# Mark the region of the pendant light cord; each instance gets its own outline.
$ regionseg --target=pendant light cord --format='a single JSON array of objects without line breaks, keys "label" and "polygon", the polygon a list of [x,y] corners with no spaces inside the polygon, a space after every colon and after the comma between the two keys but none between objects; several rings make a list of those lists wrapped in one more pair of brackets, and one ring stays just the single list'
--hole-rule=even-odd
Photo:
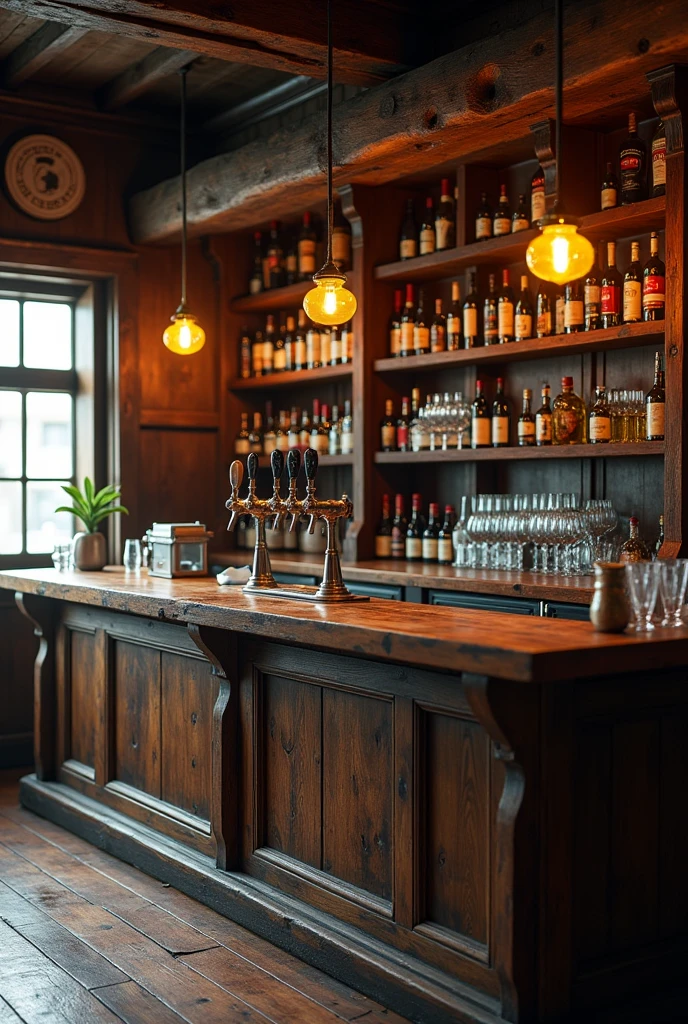
[{"label": "pendant light cord", "polygon": [[556,213],[560,205],[560,169],[563,95],[563,0],[554,0],[555,16],[555,195],[554,212]]},{"label": "pendant light cord", "polygon": [[181,259],[182,264],[181,275],[181,297],[180,310],[186,311],[187,293],[187,200],[186,167],[186,77],[189,67],[185,67],[179,70],[181,85],[180,147],[182,199],[181,197],[182,223]]},{"label": "pendant light cord", "polygon": [[327,215],[328,231],[326,264],[332,264],[332,238],[334,222],[332,174],[333,172],[333,150],[332,127],[333,95],[333,60],[331,0],[327,0],[327,205]]}]

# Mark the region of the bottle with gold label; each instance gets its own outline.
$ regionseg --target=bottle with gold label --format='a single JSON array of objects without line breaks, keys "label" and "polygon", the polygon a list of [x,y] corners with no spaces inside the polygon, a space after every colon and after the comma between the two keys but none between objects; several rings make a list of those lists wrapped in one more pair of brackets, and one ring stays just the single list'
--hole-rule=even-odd
[{"label": "bottle with gold label", "polygon": [[393,400],[385,400],[385,413],[380,425],[381,437],[381,451],[396,451],[396,438],[397,434],[396,425],[396,421],[393,414]]},{"label": "bottle with gold label", "polygon": [[406,298],[400,321],[400,342],[399,355],[403,357],[414,355],[414,327],[415,323],[414,302],[414,286],[411,284],[406,284]]},{"label": "bottle with gold label", "polygon": [[666,133],[664,125],[662,121],[660,121],[651,144],[651,197],[655,198],[666,194]]},{"label": "bottle with gold label", "polygon": [[550,401],[550,388],[548,384],[544,384],[541,389],[541,397],[542,403],[535,416],[535,442],[537,446],[550,446],[553,442],[553,422],[552,411]]},{"label": "bottle with gold label", "polygon": [[553,405],[553,443],[559,445],[578,444],[586,442],[586,412],[584,400],[573,391],[573,378],[565,375],[562,379],[562,391],[555,399]]},{"label": "bottle with gold label", "polygon": [[352,240],[351,226],[344,216],[341,204],[335,203],[333,232],[332,233],[332,258],[334,263],[340,271],[347,271],[351,268],[352,262],[351,258]]},{"label": "bottle with gold label", "polygon": [[639,257],[639,243],[635,240],[631,245],[631,261],[624,275],[623,290],[623,323],[639,322],[642,318],[642,286],[643,272]]},{"label": "bottle with gold label", "polygon": [[491,439],[491,419],[486,399],[483,393],[483,384],[482,380],[477,380],[475,398],[472,405],[471,426],[471,445],[473,449],[490,447]]},{"label": "bottle with gold label", "polygon": [[532,390],[527,388],[523,390],[523,406],[521,415],[518,421],[518,446],[534,446],[536,443],[536,419],[531,410]]},{"label": "bottle with gold label", "polygon": [[434,205],[432,197],[427,197],[423,219],[421,223],[419,234],[419,255],[427,255],[435,252],[435,228]]},{"label": "bottle with gold label", "polygon": [[642,561],[652,561],[652,554],[650,549],[647,544],[643,541],[639,534],[639,521],[636,516],[631,516],[629,523],[629,537],[621,547],[619,558],[621,562],[628,563]]},{"label": "bottle with gold label", "polygon": [[646,397],[646,440],[664,440],[665,432],[665,377],[662,365],[662,353],[656,352],[655,359],[654,382]]},{"label": "bottle with gold label", "polygon": [[509,445],[510,431],[510,409],[504,393],[504,383],[503,378],[497,378],[497,389],[492,408],[491,431],[491,435],[492,447],[505,447]]},{"label": "bottle with gold label", "polygon": [[418,255],[418,230],[415,219],[414,206],[413,199],[407,199],[405,216],[402,222],[400,234],[399,247],[399,258],[402,260],[414,258]]},{"label": "bottle with gold label", "polygon": [[414,349],[415,355],[423,355],[429,353],[430,349],[430,326],[426,317],[424,303],[424,290],[420,288],[418,298],[418,306],[414,323]]},{"label": "bottle with gold label", "polygon": [[389,346],[390,356],[396,357],[400,356],[401,313],[403,302],[403,294],[402,289],[396,289],[394,295],[394,308],[390,319],[389,328]]},{"label": "bottle with gold label", "polygon": [[611,419],[610,410],[606,396],[606,387],[602,385],[597,385],[595,391],[595,401],[589,413],[588,434],[590,443],[609,443],[611,439]]}]

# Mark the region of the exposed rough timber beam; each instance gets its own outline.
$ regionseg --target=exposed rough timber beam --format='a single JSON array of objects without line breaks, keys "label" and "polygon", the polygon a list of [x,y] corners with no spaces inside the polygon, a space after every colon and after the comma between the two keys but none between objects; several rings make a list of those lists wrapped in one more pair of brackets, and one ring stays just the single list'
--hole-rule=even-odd
[{"label": "exposed rough timber beam", "polygon": [[144,93],[158,81],[191,63],[197,56],[194,52],[164,47],[158,47],[141,60],[104,85],[97,95],[98,104],[102,110],[113,110],[125,105]]},{"label": "exposed rough timber beam", "polygon": [[[315,77],[325,77],[326,46],[325,9],[324,0],[234,0],[230,5],[211,0],[168,0],[163,4],[153,0],[0,0],[0,6],[25,15],[103,31],[115,32],[169,47],[192,50],[198,54]],[[409,66],[405,53],[405,31],[411,20],[409,0],[338,0],[335,11],[335,59],[339,82],[369,85],[389,79]],[[413,37],[409,45],[416,47]]]},{"label": "exposed rough timber beam", "polygon": [[86,29],[53,22],[46,22],[14,50],[10,53],[0,67],[0,82],[4,88],[15,88],[35,74],[58,54],[72,45],[86,33]]},{"label": "exposed rough timber beam", "polygon": [[[334,113],[335,180],[379,184],[503,142],[528,136],[530,124],[551,115],[553,106],[553,24],[549,14],[440,58],[389,83],[383,84],[337,106]],[[685,0],[668,0],[655,8],[648,23],[646,0],[627,0],[620,19],[617,0],[583,0],[567,7],[565,38],[565,119],[583,121],[606,104],[615,109],[649,98],[645,73],[670,62],[688,62],[688,22],[685,17]],[[192,234],[216,233],[245,227],[265,219],[266,211],[283,216],[300,210],[323,195],[324,126],[322,117],[313,117],[293,131],[285,131],[196,165],[188,173],[190,230]],[[130,209],[131,230],[137,242],[160,242],[179,233],[179,181],[174,178],[133,197]],[[593,35],[600,45],[590,45]]]}]

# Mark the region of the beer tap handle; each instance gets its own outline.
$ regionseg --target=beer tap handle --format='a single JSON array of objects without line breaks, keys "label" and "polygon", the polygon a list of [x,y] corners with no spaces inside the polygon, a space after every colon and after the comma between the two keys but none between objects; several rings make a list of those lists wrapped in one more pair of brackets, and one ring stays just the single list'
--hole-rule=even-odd
[{"label": "beer tap handle", "polygon": [[258,456],[252,451],[247,458],[247,472],[249,481],[255,483],[258,467]]},{"label": "beer tap handle", "polygon": [[293,448],[289,450],[287,457],[287,470],[290,483],[296,480],[300,469],[301,459],[299,449]]},{"label": "beer tap handle", "polygon": [[229,478],[232,491],[230,499],[226,503],[226,507],[232,510],[229,522],[227,528],[228,532],[234,529],[239,512],[234,506],[238,499],[238,493],[243,477],[243,467],[240,461],[235,460],[230,464]]},{"label": "beer tap handle", "polygon": [[278,450],[273,450],[271,454],[271,466],[275,485],[277,485],[283,473],[284,465],[284,457],[282,452]]},{"label": "beer tap handle", "polygon": [[309,487],[313,487],[318,468],[318,454],[313,448],[308,448],[305,453],[304,458],[304,467],[307,480]]}]

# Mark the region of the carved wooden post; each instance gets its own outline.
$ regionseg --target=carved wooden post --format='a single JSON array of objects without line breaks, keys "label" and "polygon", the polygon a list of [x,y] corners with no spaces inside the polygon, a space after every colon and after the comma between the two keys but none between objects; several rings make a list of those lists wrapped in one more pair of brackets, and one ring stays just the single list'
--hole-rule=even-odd
[{"label": "carved wooden post", "polygon": [[665,539],[661,553],[666,558],[684,554],[688,527],[688,487],[683,466],[688,442],[688,425],[682,403],[676,397],[685,395],[688,384],[688,362],[685,357],[684,342],[685,317],[688,310],[688,276],[683,272],[688,251],[688,170],[685,151],[686,125],[688,114],[688,67],[684,65],[671,65],[648,74],[655,109],[666,127],[666,202],[667,212],[665,236],[666,292],[665,345],[667,399],[665,433],[665,484],[664,495]]},{"label": "carved wooden post", "polygon": [[44,781],[54,780],[56,776],[56,703],[54,649],[54,602],[17,591],[15,598],[17,607],[33,626],[35,635],[39,638],[39,648],[34,664],[34,761],[37,778]]}]

